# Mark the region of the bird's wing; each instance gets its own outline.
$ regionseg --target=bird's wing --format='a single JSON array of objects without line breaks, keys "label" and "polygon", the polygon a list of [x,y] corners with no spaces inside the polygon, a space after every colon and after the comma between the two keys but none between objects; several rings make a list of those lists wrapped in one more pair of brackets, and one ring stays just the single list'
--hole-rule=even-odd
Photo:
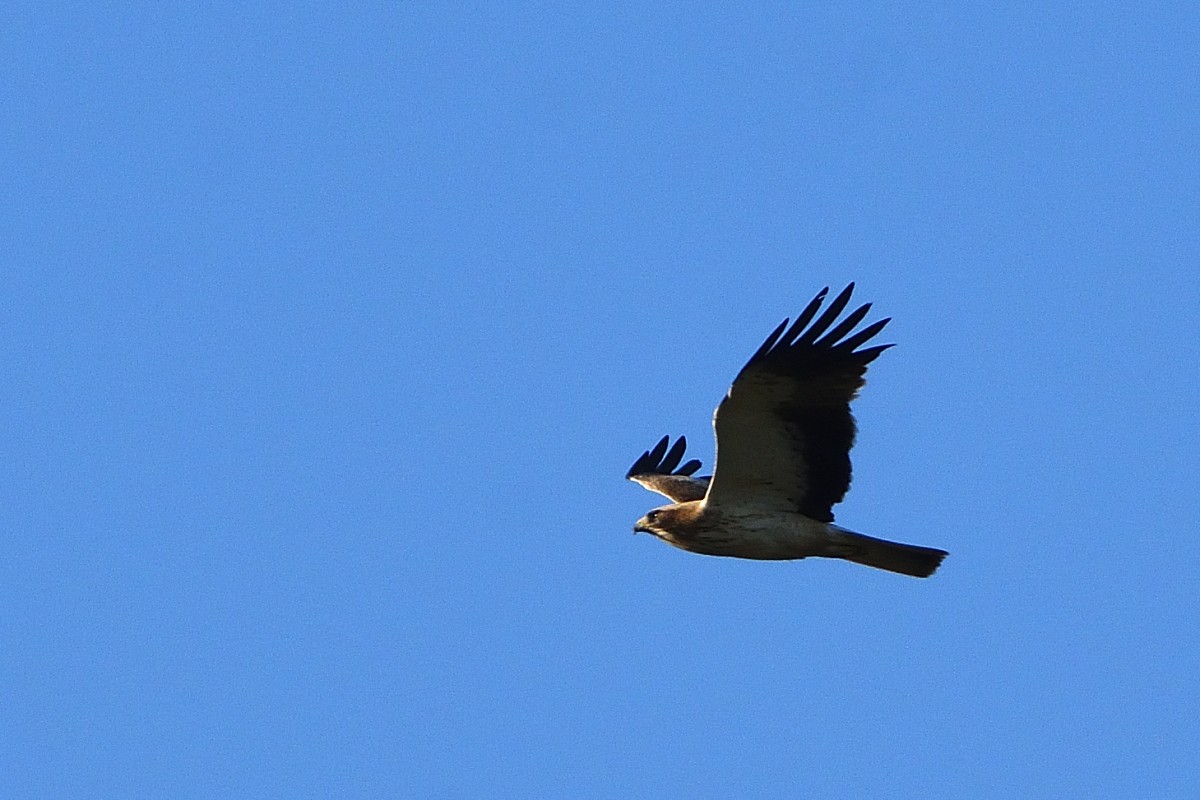
[{"label": "bird's wing", "polygon": [[794,321],[786,320],[778,326],[741,370],[713,416],[717,442],[717,459],[706,502],[714,506],[754,505],[756,509],[798,511],[816,520],[833,521],[831,507],[843,499],[852,477],[849,453],[857,431],[848,405],[863,384],[867,365],[892,344],[859,348],[881,331],[891,319],[883,319],[854,332],[871,307],[868,303],[837,320],[849,302],[854,284],[849,284],[817,318],[829,289],[822,289]]},{"label": "bird's wing", "polygon": [[668,452],[669,436],[664,436],[653,449],[646,451],[635,461],[625,477],[648,489],[663,495],[678,503],[703,499],[708,488],[711,476],[691,477],[701,466],[701,461],[693,459],[679,467],[686,448],[686,437],[680,437]]}]

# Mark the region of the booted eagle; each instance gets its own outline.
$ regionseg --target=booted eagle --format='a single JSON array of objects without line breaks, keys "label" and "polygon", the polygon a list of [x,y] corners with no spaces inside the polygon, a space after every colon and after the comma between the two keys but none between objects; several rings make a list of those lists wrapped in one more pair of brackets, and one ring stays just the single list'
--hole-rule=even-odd
[{"label": "booted eagle", "polygon": [[823,288],[794,321],[784,319],[742,368],[713,416],[718,456],[713,476],[692,477],[702,464],[694,459],[680,466],[687,444],[682,436],[668,450],[669,436],[636,460],[626,477],[674,502],[651,511],[635,523],[634,532],[647,532],[681,549],[701,554],[756,559],[838,558],[914,577],[928,577],[939,567],[947,551],[872,538],[834,525],[832,507],[843,499],[851,480],[850,450],[857,432],[849,404],[863,385],[867,365],[892,345],[863,346],[884,328],[890,317],[853,332],[871,310],[868,302],[837,321],[851,299],[854,283],[849,284],[817,318],[829,290]]}]

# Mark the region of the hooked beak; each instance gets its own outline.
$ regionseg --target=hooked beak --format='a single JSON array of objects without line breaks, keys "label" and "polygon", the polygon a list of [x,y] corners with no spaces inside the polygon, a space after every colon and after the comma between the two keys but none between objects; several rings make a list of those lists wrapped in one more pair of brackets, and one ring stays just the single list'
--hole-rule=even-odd
[{"label": "hooked beak", "polygon": [[644,518],[642,518],[633,526],[633,534],[642,533],[646,533],[650,534],[654,533],[647,526]]}]

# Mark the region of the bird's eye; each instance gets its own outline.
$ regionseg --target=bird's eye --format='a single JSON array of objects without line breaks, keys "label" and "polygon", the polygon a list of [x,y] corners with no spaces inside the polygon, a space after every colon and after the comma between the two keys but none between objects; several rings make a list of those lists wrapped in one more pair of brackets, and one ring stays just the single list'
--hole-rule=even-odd
[{"label": "bird's eye", "polygon": [[654,522],[659,518],[660,512],[656,510],[652,510],[647,514],[647,518],[650,522]]}]

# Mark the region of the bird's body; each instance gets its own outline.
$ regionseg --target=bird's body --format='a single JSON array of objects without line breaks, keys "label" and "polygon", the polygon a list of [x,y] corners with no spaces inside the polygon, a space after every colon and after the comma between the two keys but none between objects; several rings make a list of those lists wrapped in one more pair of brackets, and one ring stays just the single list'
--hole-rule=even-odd
[{"label": "bird's body", "polygon": [[850,483],[850,452],[856,429],[848,404],[863,383],[866,365],[891,345],[857,349],[886,326],[886,318],[849,336],[870,308],[868,303],[832,326],[850,299],[853,283],[813,322],[828,290],[821,291],[790,327],[786,319],[748,361],[714,415],[719,461],[712,477],[691,477],[702,466],[695,459],[679,467],[687,444],[682,436],[668,452],[669,436],[635,462],[627,477],[676,502],[651,511],[635,524],[635,531],[648,532],[681,549],[700,554],[766,560],[799,559],[814,556],[844,559],[907,575],[926,577],[934,572],[947,553],[941,550],[886,541],[849,531],[833,524],[832,506],[841,501]]},{"label": "bird's body", "polygon": [[752,510],[725,509],[707,506],[702,499],[659,509],[660,515],[654,520],[661,529],[660,538],[681,549],[704,555],[736,557],[763,560],[780,560],[795,559],[818,554],[824,548],[827,538],[827,525],[794,512],[765,515]]}]

